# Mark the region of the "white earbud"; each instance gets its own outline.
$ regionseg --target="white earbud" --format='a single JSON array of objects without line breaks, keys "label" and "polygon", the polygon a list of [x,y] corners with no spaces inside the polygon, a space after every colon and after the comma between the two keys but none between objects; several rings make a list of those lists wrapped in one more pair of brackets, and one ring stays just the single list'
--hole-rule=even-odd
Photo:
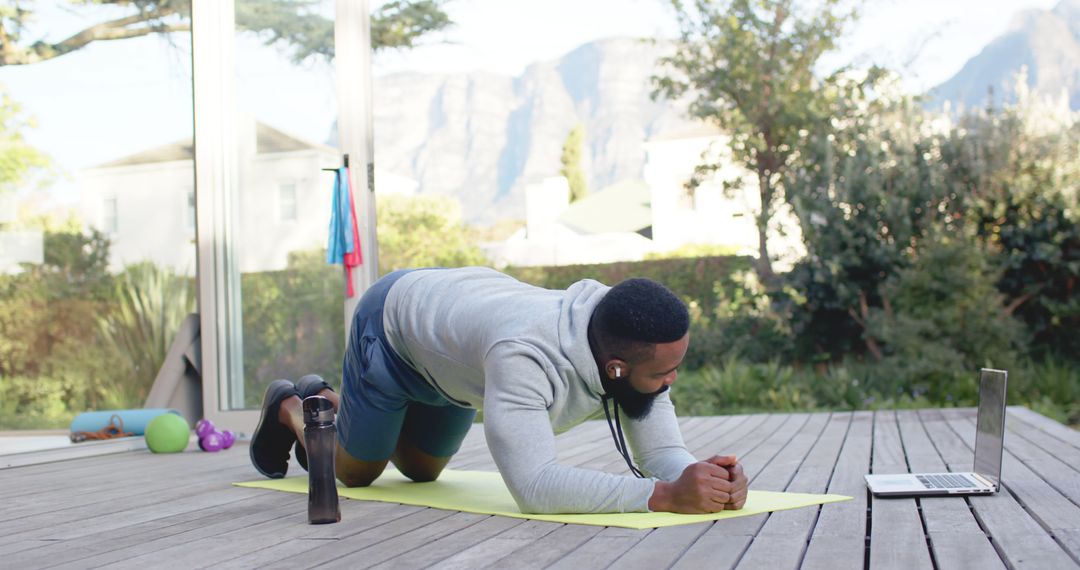
[{"label": "white earbud", "polygon": [[621,369],[619,366],[615,366],[614,371],[614,377],[616,378],[620,377],[621,373]]}]

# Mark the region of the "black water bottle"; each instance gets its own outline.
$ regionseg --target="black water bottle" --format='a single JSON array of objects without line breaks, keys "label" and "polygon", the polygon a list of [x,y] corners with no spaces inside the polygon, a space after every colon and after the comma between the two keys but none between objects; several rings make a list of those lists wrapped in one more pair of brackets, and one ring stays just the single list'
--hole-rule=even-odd
[{"label": "black water bottle", "polygon": [[309,488],[308,517],[311,524],[335,523],[340,521],[339,499],[336,486],[335,469],[336,436],[333,405],[327,398],[315,395],[304,399],[303,404],[305,427],[304,433],[308,464]]}]

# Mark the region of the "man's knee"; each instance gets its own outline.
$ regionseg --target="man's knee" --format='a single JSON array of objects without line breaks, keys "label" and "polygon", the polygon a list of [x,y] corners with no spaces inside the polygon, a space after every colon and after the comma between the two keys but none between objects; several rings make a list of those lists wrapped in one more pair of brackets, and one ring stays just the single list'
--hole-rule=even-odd
[{"label": "man's knee", "polygon": [[436,480],[449,461],[449,457],[443,458],[435,457],[423,452],[416,448],[403,442],[399,442],[398,449],[392,458],[392,462],[399,472],[414,482],[430,482]]},{"label": "man's knee", "polygon": [[336,450],[335,467],[335,474],[338,480],[348,487],[368,487],[381,475],[387,464],[387,460],[371,462],[355,459],[339,444]]},{"label": "man's knee", "polygon": [[369,487],[380,474],[363,473],[359,473],[345,469],[338,465],[336,471],[336,475],[338,480],[347,487]]},{"label": "man's knee", "polygon": [[428,482],[435,481],[441,473],[443,467],[423,466],[397,466],[401,473],[414,482]]}]

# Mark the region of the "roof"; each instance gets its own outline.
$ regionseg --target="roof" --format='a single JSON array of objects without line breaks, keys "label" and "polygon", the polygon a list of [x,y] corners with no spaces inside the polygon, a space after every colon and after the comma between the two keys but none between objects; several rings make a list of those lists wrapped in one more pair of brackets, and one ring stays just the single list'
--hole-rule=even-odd
[{"label": "roof", "polygon": [[640,180],[627,180],[590,194],[574,203],[564,212],[559,221],[570,228],[584,234],[619,233],[641,233],[652,226],[651,193],[649,186]]},{"label": "roof", "polygon": [[[192,137],[136,153],[119,159],[98,165],[93,168],[106,168],[187,160],[192,160],[194,156]],[[262,123],[256,122],[256,154],[262,154],[324,148],[322,145],[305,141]]]}]

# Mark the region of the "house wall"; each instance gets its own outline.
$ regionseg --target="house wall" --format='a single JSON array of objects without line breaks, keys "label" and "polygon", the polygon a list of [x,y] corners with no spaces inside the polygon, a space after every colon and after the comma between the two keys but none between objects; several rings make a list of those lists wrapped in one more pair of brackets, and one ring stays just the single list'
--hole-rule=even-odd
[{"label": "house wall", "polygon": [[[196,269],[194,240],[195,236],[194,226],[189,224],[188,194],[194,187],[193,170],[191,160],[85,170],[79,173],[78,182],[80,189],[80,213],[86,224],[105,233],[111,240],[109,270],[120,271],[124,266],[144,261],[150,261],[160,266],[167,266],[184,275],[194,275]],[[108,223],[111,216],[107,211],[111,200],[115,200],[116,224]]]},{"label": "house wall", "polygon": [[[333,172],[322,172],[321,168],[335,166],[336,154],[314,151],[257,155],[241,182],[239,206],[238,257],[239,269],[243,273],[285,269],[289,252],[317,249],[326,247],[334,178]],[[295,219],[283,219],[283,202],[280,189],[284,185],[291,185],[295,190]]]},{"label": "house wall", "polygon": [[[690,244],[708,244],[732,247],[740,254],[758,255],[758,237],[756,217],[760,211],[760,199],[756,175],[732,161],[729,146],[730,139],[727,135],[710,134],[651,141],[645,144],[647,157],[643,175],[652,192],[653,226],[653,240],[657,251],[666,251]],[[790,208],[785,204],[775,212],[767,235],[771,256],[779,256],[778,269],[786,268],[805,254],[798,222]],[[685,186],[692,176],[697,165],[703,161],[703,155],[707,159],[724,165],[694,190],[692,196]],[[741,185],[741,189],[724,193],[724,182]]]},{"label": "house wall", "polygon": [[[195,234],[189,197],[193,184],[191,160],[163,163],[90,169],[80,173],[82,217],[89,225],[105,232],[112,240],[109,270],[120,271],[124,266],[142,261],[151,261],[186,275],[194,275],[196,267],[194,242]],[[334,152],[312,149],[300,151],[259,155],[241,165],[236,235],[239,268],[242,273],[285,269],[289,252],[325,247],[334,174],[321,171],[321,167],[333,167],[338,158]],[[280,189],[283,184],[295,187],[295,219],[282,219],[283,202]],[[110,200],[115,200],[116,216],[115,228],[110,223]]]}]

